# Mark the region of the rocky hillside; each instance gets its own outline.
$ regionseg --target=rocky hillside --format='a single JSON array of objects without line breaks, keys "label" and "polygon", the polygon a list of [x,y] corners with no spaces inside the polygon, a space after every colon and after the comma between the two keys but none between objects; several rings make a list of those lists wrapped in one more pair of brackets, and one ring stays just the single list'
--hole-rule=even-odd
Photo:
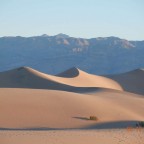
[{"label": "rocky hillside", "polygon": [[115,37],[103,37],[87,39],[81,38],[75,38],[64,34],[60,34],[53,36],[49,36],[45,34],[41,36],[25,37],[18,36],[16,37],[0,37],[0,71],[4,71],[10,69],[22,66],[28,66],[50,74],[56,74],[72,67],[77,67],[81,69],[90,73],[99,74],[103,75],[104,74],[109,74],[120,73],[133,70],[133,69],[142,68],[144,67],[144,41],[130,41],[122,39]]}]

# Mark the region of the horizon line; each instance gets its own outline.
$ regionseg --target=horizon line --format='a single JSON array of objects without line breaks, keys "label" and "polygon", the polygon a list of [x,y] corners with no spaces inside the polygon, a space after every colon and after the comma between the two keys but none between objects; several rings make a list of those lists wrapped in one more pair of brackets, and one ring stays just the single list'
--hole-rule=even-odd
[{"label": "horizon line", "polygon": [[63,35],[63,36],[67,36],[67,38],[77,38],[86,39],[101,38],[113,38],[111,37],[116,38],[117,38],[130,41],[144,41],[144,39],[138,39],[140,40],[133,39],[131,40],[127,38],[122,38],[118,36],[114,36],[112,35],[108,36],[104,36],[92,37],[80,37],[82,36],[79,37],[75,36],[71,36],[68,34],[60,33],[52,35],[49,35],[45,33],[46,34],[37,35],[39,34],[35,35],[9,35],[5,36],[7,35],[3,36],[0,36],[0,38],[9,37],[21,37],[25,38],[36,37],[43,37],[41,36],[46,37],[53,37]]}]

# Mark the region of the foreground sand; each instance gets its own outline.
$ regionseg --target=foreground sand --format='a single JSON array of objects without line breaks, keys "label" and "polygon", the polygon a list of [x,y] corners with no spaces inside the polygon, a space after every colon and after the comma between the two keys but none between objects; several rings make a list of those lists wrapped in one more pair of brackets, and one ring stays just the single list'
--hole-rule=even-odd
[{"label": "foreground sand", "polygon": [[[4,128],[37,129],[46,129],[79,128],[121,128],[125,128],[129,126],[135,126],[136,122],[144,120],[144,99],[142,96],[129,93],[126,93],[118,91],[99,90],[98,92],[86,93],[81,94],[70,92],[51,90],[26,89],[18,89],[0,88],[0,101],[1,99],[0,112],[1,117],[0,120],[0,128]],[[92,121],[88,120],[91,115],[97,116],[98,120],[96,121]]]},{"label": "foreground sand", "polygon": [[113,129],[109,130],[65,130],[57,131],[59,130],[53,131],[0,131],[0,143],[3,144],[143,144],[144,140],[144,130],[140,129],[141,130],[135,129],[131,130],[123,129],[118,129],[116,130]]}]

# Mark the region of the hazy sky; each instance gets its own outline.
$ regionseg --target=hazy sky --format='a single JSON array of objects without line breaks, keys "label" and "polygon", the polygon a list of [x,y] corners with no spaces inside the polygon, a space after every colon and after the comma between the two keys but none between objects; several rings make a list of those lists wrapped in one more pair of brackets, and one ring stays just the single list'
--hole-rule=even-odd
[{"label": "hazy sky", "polygon": [[64,33],[76,37],[83,37],[85,38],[98,37],[117,36],[121,38],[125,38],[131,40],[144,40],[144,0],[0,0],[0,37],[5,36],[14,36],[19,35],[24,36],[43,35],[41,34],[55,35],[59,33]]}]

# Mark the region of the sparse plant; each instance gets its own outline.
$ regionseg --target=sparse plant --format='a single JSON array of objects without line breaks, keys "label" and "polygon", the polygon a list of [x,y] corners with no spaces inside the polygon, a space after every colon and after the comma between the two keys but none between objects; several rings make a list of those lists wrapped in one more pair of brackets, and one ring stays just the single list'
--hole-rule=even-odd
[{"label": "sparse plant", "polygon": [[140,121],[142,122],[139,122],[139,126],[144,127],[144,121]]},{"label": "sparse plant", "polygon": [[97,121],[99,119],[95,116],[90,116],[90,120],[94,120]]}]

